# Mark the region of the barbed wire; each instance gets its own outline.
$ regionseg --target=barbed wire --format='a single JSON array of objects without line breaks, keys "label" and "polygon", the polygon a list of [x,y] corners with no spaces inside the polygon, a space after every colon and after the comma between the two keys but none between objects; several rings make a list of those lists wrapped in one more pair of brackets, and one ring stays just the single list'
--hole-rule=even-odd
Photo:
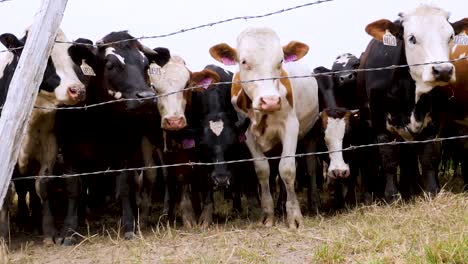
[{"label": "barbed wire", "polygon": [[[148,36],[144,36],[126,39],[105,43],[98,43],[94,44],[84,43],[79,43],[71,41],[55,41],[55,43],[68,44],[85,46],[96,47],[102,47],[111,45],[135,40],[154,39],[162,38],[180,34],[188,32],[207,27],[210,27],[238,20],[243,20],[256,19],[263,18],[288,12],[294,10],[333,1],[335,0],[317,0],[319,1],[310,2],[303,4],[291,7],[286,8],[271,12],[259,15],[239,16],[214,22],[204,24],[188,28],[182,29],[172,32],[159,35]],[[5,52],[11,50],[21,49],[24,47],[13,48],[4,50],[0,50],[0,53]],[[7,0],[5,1],[11,1]]]},{"label": "barbed wire", "polygon": [[[326,72],[322,73],[314,73],[305,75],[274,77],[256,79],[240,81],[234,81],[218,82],[212,83],[213,85],[236,84],[241,84],[262,81],[275,80],[288,78],[289,79],[308,78],[312,78],[320,76],[331,76],[335,74],[358,72],[367,72],[378,71],[391,70],[399,68],[413,67],[429,65],[435,65],[445,63],[451,63],[463,60],[468,59],[468,55],[459,58],[445,61],[437,61],[424,63],[412,64],[398,65],[394,65],[383,67],[372,68],[358,69],[354,69],[335,71]],[[130,101],[139,101],[150,100],[168,96],[189,90],[193,90],[204,87],[203,85],[195,85],[178,90],[153,96],[141,98],[124,98],[113,100],[82,106],[69,106],[53,107],[49,107],[33,106],[37,109],[48,110],[72,110],[87,109],[106,105],[116,103]],[[0,110],[4,107],[0,106]]]},{"label": "barbed wire", "polygon": [[338,150],[330,151],[311,152],[294,154],[295,155],[288,155],[268,157],[253,158],[215,162],[191,162],[171,164],[148,166],[134,168],[112,169],[90,172],[59,175],[50,175],[28,176],[12,179],[15,181],[31,179],[48,178],[68,178],[94,175],[110,173],[140,171],[154,169],[188,166],[209,166],[227,164],[232,164],[258,161],[282,159],[283,158],[293,158],[327,154],[339,152],[352,151],[358,149],[391,145],[394,146],[398,145],[421,144],[437,142],[459,139],[468,139],[468,135],[463,135],[461,136],[456,136],[441,138],[437,138],[418,141],[396,141],[381,143],[363,144],[365,145],[352,146]]},{"label": "barbed wire", "polygon": [[12,1],[13,0],[0,0],[0,4],[1,3]]}]

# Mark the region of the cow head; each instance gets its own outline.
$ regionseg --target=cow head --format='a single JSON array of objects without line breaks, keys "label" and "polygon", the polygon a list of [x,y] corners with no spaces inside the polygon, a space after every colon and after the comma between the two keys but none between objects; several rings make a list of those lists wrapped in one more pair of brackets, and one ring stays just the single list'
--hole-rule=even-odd
[{"label": "cow head", "polygon": [[[346,54],[339,55],[334,62],[332,66],[332,71],[336,72],[337,71],[341,71],[354,70],[358,68],[359,66],[359,59],[355,56],[354,55],[349,53],[344,53]],[[347,72],[343,73],[338,73],[334,75],[335,82],[341,86],[349,84],[352,84],[356,82],[357,73],[355,72]]]},{"label": "cow head", "polygon": [[[281,47],[279,38],[275,32],[268,28],[248,28],[241,33],[237,39],[237,48],[235,49],[224,43],[213,46],[210,50],[211,56],[218,61],[226,65],[239,64],[239,71],[234,78],[234,80],[245,81],[265,78],[280,77],[286,77],[287,73],[283,69],[283,64],[292,61],[297,61],[306,55],[308,51],[308,46],[300,42],[294,41],[283,47]],[[246,112],[245,106],[251,106],[254,111],[270,113],[279,110],[286,105],[293,107],[291,85],[288,79],[285,78],[277,80],[266,80],[243,83],[240,85],[233,85],[233,88],[239,87],[243,89],[236,94],[235,91],[231,91],[236,97],[237,103],[237,107]]]},{"label": "cow head", "polygon": [[149,68],[149,61],[153,60],[153,56],[157,55],[157,52],[144,46],[126,31],[119,31],[110,33],[97,43],[99,47],[97,51],[97,71],[98,85],[101,95],[101,100],[136,99],[144,99],[142,100],[128,100],[119,106],[124,105],[125,111],[134,111],[144,109],[141,107],[153,105],[155,101],[155,94],[149,84],[147,72]]},{"label": "cow head", "polygon": [[[448,12],[436,7],[427,5],[421,5],[411,12],[399,14],[400,18],[397,22],[392,22],[388,20],[384,19],[373,22],[366,27],[366,32],[379,41],[383,41],[385,34],[391,34],[403,42],[405,48],[406,58],[409,65],[414,64],[427,63],[437,61],[449,61],[449,44],[453,39],[455,35],[468,30],[468,18],[466,18],[454,23],[448,21],[449,16]],[[414,66],[410,66],[410,72],[413,79],[416,83],[416,101],[418,101],[421,95],[429,92],[436,86],[444,85],[455,80],[454,66],[450,63],[441,63],[432,65]]]},{"label": "cow head", "polygon": [[[76,104],[84,100],[86,95],[85,84],[79,79],[82,74],[78,67],[82,61],[92,56],[92,52],[86,48],[81,48],[77,45],[73,45],[65,43],[55,43],[52,49],[43,77],[42,81],[39,87],[39,96],[43,96],[47,98],[51,98],[52,102],[58,105],[63,104],[71,105]],[[19,39],[13,34],[7,33],[0,35],[0,42],[8,48],[12,50],[13,55],[19,58],[27,39],[28,30],[23,38]],[[63,32],[59,29],[56,36],[56,41],[67,42],[68,40]]]},{"label": "cow head", "polygon": [[325,144],[328,150],[333,152],[329,154],[330,163],[328,167],[327,176],[331,179],[347,178],[350,174],[350,169],[349,164],[344,161],[342,149],[346,147],[345,145],[350,143],[348,139],[351,135],[351,131],[354,125],[359,119],[359,110],[348,110],[341,108],[329,109],[324,109],[320,115],[322,123],[322,130],[324,137]]},{"label": "cow head", "polygon": [[[237,113],[230,102],[230,85],[226,84],[215,84],[213,83],[230,81],[232,78],[232,73],[224,74],[222,78],[218,72],[224,71],[221,68],[214,66],[192,74],[191,85],[197,85],[202,87],[195,90],[193,96],[193,108],[197,113],[198,118],[197,122],[200,127],[197,138],[202,160],[206,162],[221,162],[235,159],[238,152],[239,143],[242,139],[242,137],[249,125],[249,119],[238,117]],[[225,187],[229,186],[233,174],[231,165],[225,164],[218,164],[209,168],[209,174],[215,186],[221,187]]]},{"label": "cow head", "polygon": [[[190,72],[186,66],[184,61],[181,57],[173,55],[171,56],[168,49],[163,48],[156,48],[155,50],[159,54],[153,57],[155,60],[153,61],[149,72],[150,81],[158,96],[159,95],[165,95],[158,98],[157,104],[161,117],[161,127],[166,130],[181,130],[187,126],[187,120],[185,114],[186,106],[189,100],[191,91],[179,92],[186,88],[190,80]],[[166,58],[161,58],[161,56],[166,56]]]}]

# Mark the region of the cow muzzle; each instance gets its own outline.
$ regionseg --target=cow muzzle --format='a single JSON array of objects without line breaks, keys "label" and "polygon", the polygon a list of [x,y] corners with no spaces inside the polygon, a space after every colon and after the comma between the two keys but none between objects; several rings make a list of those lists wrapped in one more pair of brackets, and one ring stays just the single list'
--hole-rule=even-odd
[{"label": "cow muzzle", "polygon": [[451,82],[454,75],[454,67],[452,64],[446,63],[448,64],[443,64],[432,66],[432,73],[435,81],[440,82]]},{"label": "cow muzzle", "polygon": [[214,184],[216,187],[225,188],[229,187],[230,183],[231,176],[232,176],[229,172],[225,172],[221,173],[213,172],[211,176],[212,179]]},{"label": "cow muzzle", "polygon": [[164,117],[162,123],[162,128],[166,130],[169,130],[174,131],[182,129],[186,127],[186,120],[184,116],[171,116],[169,117]]},{"label": "cow muzzle", "polygon": [[339,84],[342,85],[343,85],[354,82],[356,79],[355,74],[353,73],[347,73],[339,75],[338,80]]},{"label": "cow muzzle", "polygon": [[264,96],[260,98],[260,111],[267,112],[272,112],[277,111],[281,109],[281,98],[278,96]]},{"label": "cow muzzle", "polygon": [[72,101],[76,103],[80,102],[85,100],[86,96],[86,90],[84,85],[80,84],[75,84],[77,85],[72,85],[67,88],[67,93],[71,100]]},{"label": "cow muzzle", "polygon": [[341,170],[343,169],[335,169],[333,170],[329,170],[328,173],[328,177],[330,177],[332,179],[348,178],[350,174],[350,173],[349,169]]}]

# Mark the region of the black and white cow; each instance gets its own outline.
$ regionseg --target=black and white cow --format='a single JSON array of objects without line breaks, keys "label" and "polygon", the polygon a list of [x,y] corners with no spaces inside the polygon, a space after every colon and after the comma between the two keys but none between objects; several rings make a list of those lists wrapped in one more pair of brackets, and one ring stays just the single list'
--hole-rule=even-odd
[{"label": "black and white cow", "polygon": [[[85,79],[78,66],[89,56],[88,52],[80,46],[60,43],[55,43],[52,49],[39,90],[35,105],[40,108],[35,108],[32,112],[25,136],[21,148],[13,178],[35,175],[51,175],[57,154],[57,143],[54,129],[56,112],[55,108],[61,105],[73,105],[85,100]],[[0,35],[0,42],[12,51],[1,54],[0,62],[0,106],[4,104],[12,77],[22,52],[22,48],[27,40],[27,30],[26,35],[19,40],[14,34],[7,33]],[[21,180],[16,182],[15,188],[18,195],[18,223],[24,227],[26,223],[40,226],[41,219],[40,202],[34,186],[34,180]],[[55,38],[59,41],[69,41],[60,29]],[[26,201],[26,193],[29,192],[31,213],[32,220],[29,219],[29,211]]]},{"label": "black and white cow", "polygon": [[[370,121],[379,143],[384,143],[396,140],[415,140],[432,139],[437,136],[439,128],[439,121],[437,117],[441,100],[447,100],[446,95],[437,87],[455,81],[455,69],[451,63],[439,63],[420,66],[413,66],[383,71],[375,71],[358,74],[358,81],[360,88],[369,99]],[[398,20],[394,22],[384,19],[373,22],[366,27],[366,32],[373,37],[361,59],[361,68],[372,68],[399,65],[425,63],[449,60],[449,44],[455,35],[467,30],[466,19],[453,23],[448,22],[449,13],[437,7],[427,5],[421,5],[408,13],[400,13]],[[431,194],[436,194],[439,189],[437,180],[440,155],[440,143],[430,143],[402,147],[394,146],[379,146],[382,170],[386,181],[384,194],[387,201],[392,201],[398,193],[396,182],[397,169],[400,165],[400,191],[404,196],[418,191],[420,188]],[[421,166],[422,182],[420,187],[416,182],[415,175],[419,174],[418,159]]]},{"label": "black and white cow", "polygon": [[[86,109],[62,111],[57,122],[61,137],[60,140],[63,154],[65,173],[85,172],[141,166],[138,159],[145,123],[148,119],[153,120],[159,120],[154,91],[150,86],[147,72],[149,68],[149,62],[160,54],[146,47],[136,40],[122,41],[134,38],[125,31],[108,33],[98,44],[103,44],[94,50],[95,54],[94,61],[90,64],[95,70],[96,75],[92,80],[88,89],[85,104],[92,104],[106,102],[113,100],[121,100],[104,106]],[[133,238],[137,211],[135,197],[135,187],[134,172],[122,172],[115,175],[95,175],[87,177],[82,188],[81,179],[76,177],[66,179],[66,188],[68,199],[68,209],[62,233],[58,234],[53,225],[49,226],[46,235],[52,238],[59,238],[54,242],[62,242],[67,245],[75,243],[75,239],[72,235],[78,226],[78,203],[80,196],[84,196],[88,201],[88,206],[98,203],[94,198],[102,197],[101,193],[112,193],[112,186],[116,185],[117,195],[120,199],[122,207],[122,222],[125,239]],[[165,57],[166,63],[169,58]]]},{"label": "black and white cow", "polygon": [[[196,89],[192,96],[192,105],[194,112],[193,128],[196,132],[196,143],[201,162],[221,162],[249,158],[249,153],[244,141],[246,131],[250,123],[249,119],[238,114],[231,103],[231,84],[215,84],[219,82],[231,82],[234,74],[214,65],[208,65],[202,71],[192,73],[191,84],[204,87]],[[213,192],[215,188],[224,188],[233,190],[233,202],[234,209],[240,211],[240,198],[242,185],[248,185],[250,179],[254,179],[255,172],[251,163],[241,163],[237,164],[219,164],[208,167],[200,168],[201,174],[199,181],[201,181],[203,205],[199,223],[205,227],[212,223],[213,205]],[[249,187],[256,187],[253,182]]]}]

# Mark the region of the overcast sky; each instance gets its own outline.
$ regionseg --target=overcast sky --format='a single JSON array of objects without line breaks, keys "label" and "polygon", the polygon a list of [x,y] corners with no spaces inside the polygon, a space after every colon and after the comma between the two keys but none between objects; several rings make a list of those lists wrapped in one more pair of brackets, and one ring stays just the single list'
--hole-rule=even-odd
[{"label": "overcast sky", "polygon": [[[268,26],[275,30],[284,45],[293,40],[299,40],[309,45],[310,50],[304,60],[312,68],[319,66],[330,67],[336,55],[349,51],[359,56],[371,38],[363,31],[367,24],[381,18],[396,19],[399,12],[411,10],[420,3],[433,3],[451,12],[451,22],[468,16],[466,0],[415,1],[409,0],[336,0],[311,6],[264,18],[229,22],[168,37],[141,41],[151,48],[161,46],[169,48],[171,52],[182,56],[192,71],[198,71],[208,64],[215,63],[208,53],[208,48],[223,41],[235,47],[236,36],[248,26]],[[67,36],[71,40],[81,37],[89,38],[95,42],[111,31],[128,30],[134,37],[157,35],[216,21],[239,16],[258,15],[310,2],[306,0],[233,0],[229,1],[213,0],[172,0],[168,1],[144,0],[69,0],[61,26]],[[0,4],[0,33],[11,32],[21,37],[26,27],[31,24],[40,5],[40,0],[13,0]],[[0,50],[5,48],[0,44]],[[232,66],[226,68],[232,70]]]}]

